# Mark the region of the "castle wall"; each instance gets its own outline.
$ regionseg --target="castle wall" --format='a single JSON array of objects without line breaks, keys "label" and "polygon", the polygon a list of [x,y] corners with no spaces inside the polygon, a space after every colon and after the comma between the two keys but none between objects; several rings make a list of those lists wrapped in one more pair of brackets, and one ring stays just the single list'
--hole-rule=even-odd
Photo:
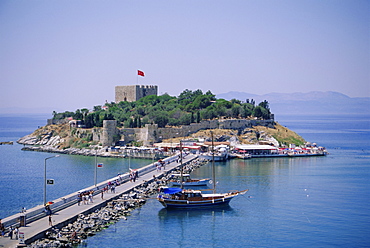
[{"label": "castle wall", "polygon": [[103,124],[101,140],[102,146],[109,146],[113,145],[113,139],[114,135],[118,133],[118,131],[116,127],[117,121],[115,120],[103,120]]},{"label": "castle wall", "polygon": [[69,122],[69,120],[65,119],[47,119],[47,125],[59,125],[64,124]]},{"label": "castle wall", "polygon": [[148,146],[154,143],[159,142],[164,139],[169,139],[179,137],[185,137],[197,132],[200,130],[215,129],[217,128],[224,129],[242,130],[254,126],[260,125],[264,126],[273,127],[275,121],[271,120],[261,120],[233,119],[228,120],[217,120],[203,121],[199,123],[193,123],[189,125],[178,127],[164,128],[160,128],[155,124],[146,124],[144,128],[124,128],[119,131],[122,138],[126,143],[133,141],[142,141],[144,146]]}]

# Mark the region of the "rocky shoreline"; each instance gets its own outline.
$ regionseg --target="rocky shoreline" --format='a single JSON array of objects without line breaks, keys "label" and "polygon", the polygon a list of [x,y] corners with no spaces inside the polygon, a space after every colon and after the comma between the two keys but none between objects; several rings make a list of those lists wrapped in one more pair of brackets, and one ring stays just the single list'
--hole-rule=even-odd
[{"label": "rocky shoreline", "polygon": [[[159,188],[165,186],[170,177],[170,171],[168,173],[155,181],[145,182],[133,189],[128,193],[123,195],[119,198],[108,203],[107,206],[101,208],[90,214],[80,214],[75,222],[69,224],[61,228],[54,227],[46,233],[46,237],[36,241],[27,246],[32,248],[51,247],[76,247],[76,245],[84,243],[87,238],[94,235],[98,232],[121,220],[129,220],[128,217],[132,211],[140,207],[146,203],[147,199],[158,193]],[[183,167],[184,173],[188,173],[209,162],[196,159]],[[180,171],[178,170],[172,173],[180,173]]]},{"label": "rocky shoreline", "polygon": [[59,136],[52,136],[52,133],[47,133],[41,137],[37,137],[32,135],[27,135],[17,140],[17,143],[25,145],[21,150],[27,151],[31,151],[44,152],[65,154],[72,155],[94,156],[105,157],[119,157],[121,158],[126,156],[123,154],[112,154],[108,151],[108,147],[103,147],[96,145],[89,148],[75,148],[73,147],[61,149],[60,150],[59,145],[64,140]]},{"label": "rocky shoreline", "polygon": [[109,152],[107,152],[108,147],[94,149],[90,149],[84,148],[82,149],[76,148],[58,149],[54,147],[50,146],[25,146],[20,150],[26,151],[47,152],[52,153],[56,153],[72,155],[94,156],[105,157],[112,157],[123,158],[127,156],[124,154],[113,154]]}]

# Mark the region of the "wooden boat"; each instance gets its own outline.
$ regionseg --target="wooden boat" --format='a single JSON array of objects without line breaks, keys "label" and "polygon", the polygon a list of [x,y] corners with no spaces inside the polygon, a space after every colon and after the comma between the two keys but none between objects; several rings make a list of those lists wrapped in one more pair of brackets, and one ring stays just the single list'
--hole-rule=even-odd
[{"label": "wooden boat", "polygon": [[166,208],[190,208],[213,207],[227,205],[233,198],[241,194],[245,194],[248,190],[230,192],[228,193],[223,193],[203,194],[200,190],[196,190],[176,188],[164,188],[162,194],[158,195],[157,200]]},{"label": "wooden boat", "polygon": [[[171,187],[181,187],[181,185],[185,186],[183,187],[202,186],[208,186],[210,183],[211,178],[210,180],[209,178],[203,179],[192,179],[189,174],[182,174],[184,175],[178,174],[172,174],[169,180],[168,186]],[[182,184],[181,183],[182,180]]]},{"label": "wooden boat", "polygon": [[[187,189],[183,189],[182,184],[180,188],[168,188],[162,189],[162,192],[157,196],[157,200],[166,208],[191,208],[214,207],[218,206],[227,205],[235,197],[241,194],[245,194],[248,190],[238,191],[234,191],[227,193],[216,193],[216,185],[215,174],[214,159],[212,160],[213,188],[213,194],[207,194],[203,193],[199,190]],[[212,139],[212,144],[213,142],[213,134],[211,131]],[[183,176],[182,171],[181,167],[181,176]],[[181,149],[181,141],[180,143],[180,151]],[[182,156],[180,160],[182,162]],[[213,144],[212,148],[213,150]],[[179,153],[182,154],[182,152]]]}]

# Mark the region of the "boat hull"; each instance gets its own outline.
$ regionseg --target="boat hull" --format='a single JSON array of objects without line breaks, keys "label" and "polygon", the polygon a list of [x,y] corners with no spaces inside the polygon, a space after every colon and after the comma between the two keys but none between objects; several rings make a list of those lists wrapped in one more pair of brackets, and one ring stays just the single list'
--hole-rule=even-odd
[{"label": "boat hull", "polygon": [[[190,182],[185,182],[183,183],[183,187],[201,187],[208,186],[210,180],[209,179],[207,180],[198,181]],[[174,182],[169,182],[168,185],[170,187],[181,187],[181,183],[177,182],[178,181],[172,181]]]},{"label": "boat hull", "polygon": [[242,154],[235,154],[236,158],[241,159],[249,159],[253,157],[249,154],[248,155]]},{"label": "boat hull", "polygon": [[158,198],[159,201],[164,207],[169,208],[202,208],[215,207],[228,205],[229,203],[235,196],[230,196],[232,197],[228,197],[217,199],[200,201],[196,201],[176,200]]},{"label": "boat hull", "polygon": [[202,155],[204,154],[200,155],[201,160],[202,159],[211,161],[214,160],[215,162],[226,161],[228,160],[228,155],[214,155],[216,156],[208,155]]}]

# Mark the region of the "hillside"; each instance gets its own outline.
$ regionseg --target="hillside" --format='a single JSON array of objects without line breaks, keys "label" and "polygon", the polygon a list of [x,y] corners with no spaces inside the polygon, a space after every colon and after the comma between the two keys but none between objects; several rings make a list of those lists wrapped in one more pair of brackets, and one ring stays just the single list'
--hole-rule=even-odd
[{"label": "hillside", "polygon": [[53,120],[63,120],[67,118],[78,120],[80,125],[89,128],[103,126],[103,120],[116,120],[119,127],[132,128],[139,128],[143,127],[147,124],[156,124],[160,127],[189,125],[191,123],[198,123],[204,120],[210,120],[218,118],[249,118],[270,119],[271,115],[268,102],[264,101],[258,103],[254,101],[248,102],[243,102],[236,100],[228,101],[224,99],[218,99],[209,91],[203,94],[201,90],[192,91],[190,90],[184,90],[178,97],[174,97],[164,94],[160,96],[150,95],[144,97],[135,102],[122,101],[118,103],[107,103],[103,106],[94,106],[92,110],[86,108],[82,109],[78,109],[74,112],[69,111],[58,113],[54,111],[53,116]]},{"label": "hillside", "polygon": [[[247,128],[242,131],[227,129],[213,129],[214,137],[215,141],[233,141],[230,143],[249,144],[254,144],[263,143],[272,144],[278,147],[283,145],[288,146],[291,144],[295,144],[299,146],[305,144],[306,142],[302,137],[293,131],[283,126],[276,122],[274,128],[263,126],[255,126],[251,128]],[[164,143],[180,142],[180,140],[196,139],[207,140],[211,140],[211,130],[201,130],[189,136],[185,137],[179,137],[171,139],[163,140]]]},{"label": "hillside", "polygon": [[[306,142],[296,133],[274,122],[270,110],[268,101],[264,100],[257,105],[255,101],[251,99],[244,102],[235,99],[228,101],[224,99],[218,99],[209,91],[204,94],[201,90],[194,91],[186,90],[177,97],[172,97],[166,94],[160,96],[152,95],[144,97],[135,102],[106,103],[104,107],[95,106],[93,111],[86,109],[79,109],[74,112],[53,113],[54,118],[47,126],[39,128],[32,134],[22,138],[17,142],[23,144],[44,147],[49,151],[54,149],[63,150],[72,148],[83,149],[94,149],[98,146],[103,147],[115,145],[119,143],[127,145],[151,145],[155,142],[178,139],[195,139],[210,140],[210,129],[214,130],[216,140],[229,141],[235,144],[252,144],[265,143],[279,146],[292,144],[302,145]],[[188,137],[178,137],[185,134],[192,134]]]},{"label": "hillside", "polygon": [[[81,149],[83,155],[93,155],[95,147],[104,150],[100,143],[93,140],[93,129],[79,128],[72,128],[67,124],[62,124],[58,125],[48,125],[37,129],[33,133],[22,138],[16,142],[27,145],[36,146],[38,150],[53,151],[62,151],[66,153],[82,154],[75,149]],[[232,145],[241,144],[256,144],[260,143],[265,144],[271,144],[277,146],[277,147],[291,144],[302,145],[306,142],[301,136],[277,123],[275,123],[274,127],[260,126],[255,126],[242,130],[220,129],[213,129],[214,137],[215,141],[229,141]],[[163,139],[162,142],[167,143],[178,143],[182,140],[211,140],[211,130],[201,130],[186,137],[177,137],[169,139]]]}]

